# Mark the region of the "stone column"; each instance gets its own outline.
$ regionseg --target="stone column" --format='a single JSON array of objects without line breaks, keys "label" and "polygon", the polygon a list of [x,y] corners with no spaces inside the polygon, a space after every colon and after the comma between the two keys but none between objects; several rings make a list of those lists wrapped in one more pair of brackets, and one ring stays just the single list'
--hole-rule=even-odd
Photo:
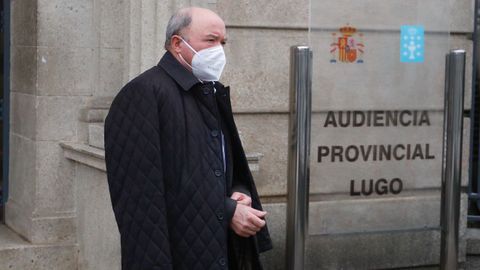
[{"label": "stone column", "polygon": [[12,2],[11,107],[10,179],[10,198],[6,206],[6,224],[32,243],[51,243],[74,244],[76,239],[74,183],[73,163],[64,159],[59,141],[78,141],[83,139],[80,134],[78,121],[80,109],[84,106],[94,90],[94,78],[97,66],[96,61],[98,41],[94,24],[94,0],[51,0],[23,1],[17,0]]}]

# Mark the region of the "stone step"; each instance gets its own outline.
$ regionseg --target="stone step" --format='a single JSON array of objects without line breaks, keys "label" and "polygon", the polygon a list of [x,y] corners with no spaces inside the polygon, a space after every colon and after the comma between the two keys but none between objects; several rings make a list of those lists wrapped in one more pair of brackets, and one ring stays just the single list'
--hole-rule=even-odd
[{"label": "stone step", "polygon": [[35,245],[30,243],[22,238],[5,225],[0,224],[0,269],[10,270],[8,269],[35,270],[53,270],[76,269],[77,261],[77,245]]}]

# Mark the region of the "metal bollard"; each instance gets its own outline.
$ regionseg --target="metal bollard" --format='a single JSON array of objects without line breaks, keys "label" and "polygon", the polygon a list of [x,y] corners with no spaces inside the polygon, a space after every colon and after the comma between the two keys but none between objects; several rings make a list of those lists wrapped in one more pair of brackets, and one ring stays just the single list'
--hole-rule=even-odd
[{"label": "metal bollard", "polygon": [[309,47],[305,46],[291,46],[290,81],[290,117],[289,121],[288,184],[287,230],[287,252],[286,261],[287,265],[286,269],[294,270],[299,270],[304,269],[305,241],[308,225],[309,177],[309,165],[311,114],[311,87],[312,53]]},{"label": "metal bollard", "polygon": [[465,77],[465,50],[453,50],[446,56],[445,97],[444,126],[444,133],[442,187],[441,226],[441,260],[440,265],[442,270],[450,270],[457,269],[458,259],[460,197],[461,185],[462,140],[463,128],[464,79]]}]

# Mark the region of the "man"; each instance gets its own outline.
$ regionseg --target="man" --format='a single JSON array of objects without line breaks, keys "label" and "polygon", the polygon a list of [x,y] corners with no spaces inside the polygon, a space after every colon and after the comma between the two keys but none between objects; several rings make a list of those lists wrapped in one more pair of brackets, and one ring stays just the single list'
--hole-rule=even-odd
[{"label": "man", "polygon": [[165,47],[167,51],[157,65],[138,76],[124,86],[115,98],[105,122],[105,152],[108,180],[113,208],[121,237],[122,269],[186,269],[190,270],[207,269],[262,269],[258,253],[271,249],[271,242],[264,218],[266,214],[262,209],[234,121],[230,102],[229,89],[218,82],[225,63],[223,45],[226,41],[225,25],[221,18],[210,10],[198,8],[187,8],[179,11],[171,18],[167,26]]}]

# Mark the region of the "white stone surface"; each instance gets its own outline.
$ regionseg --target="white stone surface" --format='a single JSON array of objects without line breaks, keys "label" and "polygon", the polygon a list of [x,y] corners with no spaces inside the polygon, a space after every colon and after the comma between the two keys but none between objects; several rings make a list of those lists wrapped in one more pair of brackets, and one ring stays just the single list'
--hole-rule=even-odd
[{"label": "white stone surface", "polygon": [[106,109],[88,109],[86,113],[86,116],[84,120],[87,122],[97,122],[99,123],[104,122],[105,119],[108,113],[108,110]]},{"label": "white stone surface", "polygon": [[124,24],[125,20],[123,19],[125,16],[125,3],[130,0],[102,0],[100,1],[95,1],[95,7],[99,15],[96,19],[100,21],[100,46],[107,48],[118,48],[123,49],[124,41]]},{"label": "white stone surface", "polygon": [[75,141],[76,139],[77,132],[76,128],[78,119],[79,119],[80,109],[84,107],[86,100],[84,97],[60,96],[55,96],[49,97],[39,96],[37,99],[36,109],[38,118],[37,119],[37,140],[53,140],[57,141],[61,140],[68,141]]},{"label": "white stone surface", "polygon": [[36,22],[37,10],[37,1],[11,1],[11,41],[13,46],[35,46],[37,41],[37,26]]},{"label": "white stone surface", "polygon": [[75,164],[64,158],[63,149],[59,146],[57,142],[43,141],[38,141],[36,144],[36,172],[36,178],[35,207],[34,216],[39,217],[52,217],[68,215],[71,216],[75,211],[74,181],[75,173]]},{"label": "white stone surface", "polygon": [[288,112],[289,82],[290,46],[307,43],[307,32],[288,30],[284,31],[261,29],[233,29],[227,28],[228,42],[225,48],[227,63],[221,81],[231,86],[231,93],[233,110],[237,112]]},{"label": "white stone surface", "polygon": [[37,51],[35,47],[25,46],[12,46],[11,49],[11,91],[24,93],[27,94],[35,94],[36,90],[37,68],[36,63]]},{"label": "white stone surface", "polygon": [[121,49],[102,48],[100,51],[99,77],[98,79],[100,84],[95,86],[95,97],[115,96],[120,90],[123,86],[122,76],[123,68],[123,50]]},{"label": "white stone surface", "polygon": [[[366,233],[359,232],[341,233],[331,233],[319,235],[311,234],[306,238],[307,246],[305,264],[307,269],[389,269],[397,267],[407,267],[438,264],[440,255],[440,233],[438,229],[427,228],[423,229],[419,227],[406,230],[379,231]],[[280,270],[284,269],[287,256],[285,249],[286,238],[286,203],[263,203],[264,208],[268,213],[266,220],[273,240],[274,249],[262,254],[261,258],[264,263],[265,269]],[[465,261],[464,245],[460,244],[459,261]],[[324,219],[310,216],[310,222],[322,224]],[[377,212],[378,216],[395,214],[384,212]],[[429,217],[438,216],[440,212],[428,213]],[[463,202],[462,210],[463,216],[466,210]],[[415,222],[422,222],[421,218],[417,216]],[[461,232],[465,227],[465,223],[461,222]],[[466,201],[466,196],[462,196],[462,202]],[[365,222],[373,222],[366,217]],[[316,202],[313,207],[320,205]],[[332,205],[332,212],[336,208]],[[322,218],[329,218],[327,215]],[[348,217],[345,217],[346,222]]]},{"label": "white stone surface", "polygon": [[284,114],[235,114],[234,116],[238,128],[241,132],[242,143],[246,153],[255,152],[259,152],[263,154],[262,158],[259,162],[259,170],[253,174],[259,194],[263,196],[280,195],[286,194],[287,155],[287,148],[288,116]]},{"label": "white stone surface", "polygon": [[2,240],[0,243],[0,263],[3,269],[41,270],[54,269],[62,270],[67,269],[76,269],[76,247],[73,245],[51,246],[47,245],[33,245],[23,239],[9,228],[4,225],[0,225],[0,239]]},{"label": "white stone surface", "polygon": [[10,93],[11,97],[10,109],[11,125],[10,130],[12,132],[29,139],[32,140],[36,138],[37,118],[37,112],[35,111],[37,99],[37,97],[33,95],[13,92]]},{"label": "white stone surface", "polygon": [[22,201],[19,203],[15,202],[15,200],[10,198],[8,202],[5,206],[5,224],[9,227],[14,231],[29,241],[31,238],[31,229],[32,221],[30,217],[31,215],[32,207],[26,206],[27,202]]},{"label": "white stone surface", "polygon": [[411,231],[389,232],[370,234],[336,235],[332,235],[312,237],[307,241],[306,262],[305,269],[311,270],[330,269],[391,269],[407,267],[434,265],[439,264],[440,250],[440,234],[439,230],[426,230],[424,231]]},{"label": "white stone surface", "polygon": [[10,227],[27,239],[31,239],[31,216],[34,206],[34,199],[31,195],[35,193],[35,185],[32,185],[33,179],[35,179],[35,172],[36,146],[35,142],[26,137],[10,132],[10,151],[9,156],[10,160],[9,167],[9,198],[5,208],[5,222]]},{"label": "white stone surface", "polygon": [[95,147],[102,149],[104,149],[104,124],[102,123],[96,124],[98,123],[91,123],[88,125],[89,133],[89,145]]},{"label": "white stone surface", "polygon": [[91,95],[94,81],[95,69],[91,67],[97,58],[97,52],[92,48],[68,48],[46,47],[38,47],[37,66],[38,73],[37,82],[38,95],[68,96]]},{"label": "white stone surface", "polygon": [[398,197],[353,199],[347,198],[322,201],[312,201],[309,205],[309,227],[308,231],[309,235],[323,235],[357,233],[369,233],[383,231],[395,231],[434,228],[440,228],[440,190],[436,191],[423,192],[406,196]]},{"label": "white stone surface", "polygon": [[82,164],[77,164],[77,184],[76,195],[78,199],[78,211],[77,213],[79,253],[79,270],[88,270],[107,269],[112,270],[117,269],[121,269],[120,246],[120,237],[113,213],[106,178],[105,172],[88,167]]},{"label": "white stone surface", "polygon": [[280,1],[274,1],[262,0],[258,1],[252,0],[244,0],[242,1],[217,1],[216,6],[216,10],[225,20],[228,25],[247,25],[276,27],[307,27],[308,21],[309,1],[305,0],[289,1],[284,0]]},{"label": "white stone surface", "polygon": [[320,32],[313,35],[311,41],[314,58],[313,62],[312,105],[315,110],[340,110],[357,109],[361,110],[378,109],[439,109],[443,108],[443,103],[445,64],[445,55],[450,50],[449,36],[440,34],[431,35],[427,34],[425,38],[425,63],[400,63],[400,32],[364,32],[363,42],[365,46],[364,63],[331,63],[330,44],[334,41],[331,34],[337,30]]},{"label": "white stone surface", "polygon": [[[341,20],[341,24],[347,22],[383,29],[391,27],[396,28],[402,24],[413,22],[426,25],[435,29],[448,29],[453,32],[473,32],[473,10],[474,0],[463,0],[459,1],[447,0],[437,1],[433,0],[425,1],[411,1],[407,2],[399,0],[365,0],[352,2],[347,0],[339,1],[308,1],[304,0],[298,1],[277,1],[273,2],[264,0],[259,1],[245,0],[243,1],[217,1],[216,9],[229,25],[249,26],[286,27],[308,27],[309,10],[313,22],[322,27],[338,27],[334,24]],[[311,2],[311,11],[309,6]]]},{"label": "white stone surface", "polygon": [[98,39],[95,28],[93,14],[93,0],[38,0],[37,25],[37,34],[38,36],[37,45],[41,46],[64,47],[91,47],[96,46]]},{"label": "white stone surface", "polygon": [[125,62],[123,77],[123,82],[127,82],[138,74],[156,64],[163,53],[163,47],[165,39],[164,35],[167,22],[180,1],[175,1],[171,0],[162,2],[161,4],[157,1],[151,0],[141,1],[129,0],[125,3],[126,13],[131,15],[126,21],[125,32]]},{"label": "white stone surface", "polygon": [[76,217],[74,213],[66,214],[62,216],[48,217],[34,218],[32,219],[31,236],[29,240],[33,243],[38,244],[54,244],[52,245],[75,244],[76,242]]},{"label": "white stone surface", "polygon": [[0,244],[0,249],[6,249],[11,248],[28,246],[29,244],[28,242],[23,239],[9,228],[5,225],[4,224],[0,225],[0,239],[1,237],[2,241]]},{"label": "white stone surface", "polygon": [[[311,44],[313,51],[313,105],[315,110],[342,109],[399,108],[405,105],[411,108],[423,108],[438,109],[443,106],[444,81],[437,78],[444,78],[445,66],[445,54],[452,48],[465,48],[471,56],[471,42],[461,37],[456,36],[449,39],[445,36],[440,37],[434,36],[426,42],[428,47],[425,63],[421,64],[400,63],[399,40],[399,33],[365,33],[366,50],[363,64],[331,64],[330,45],[332,41],[331,34],[339,29],[323,32],[312,37]],[[229,28],[227,31],[229,40],[225,49],[227,57],[227,64],[221,80],[231,86],[232,105],[236,112],[288,112],[289,86],[290,45],[308,44],[308,33],[304,31],[281,31],[261,29],[247,29]],[[470,107],[470,90],[471,82],[466,80],[466,108]],[[471,74],[470,66],[467,62],[467,74]]]},{"label": "white stone surface", "polygon": [[106,171],[105,160],[105,154],[103,150],[83,144],[69,143],[60,143],[61,147],[65,150],[65,158],[72,160],[77,162],[94,168],[102,171]]},{"label": "white stone surface", "polygon": [[416,0],[412,1],[392,0],[363,0],[359,1],[339,0],[329,0],[325,1],[312,1],[311,14],[311,23],[313,27],[330,28],[336,28],[338,24],[350,23],[366,29],[398,29],[400,25],[406,24],[419,25],[424,25],[427,30],[438,31],[467,32],[472,32],[473,10],[474,1],[470,0],[450,1],[452,0]]}]

